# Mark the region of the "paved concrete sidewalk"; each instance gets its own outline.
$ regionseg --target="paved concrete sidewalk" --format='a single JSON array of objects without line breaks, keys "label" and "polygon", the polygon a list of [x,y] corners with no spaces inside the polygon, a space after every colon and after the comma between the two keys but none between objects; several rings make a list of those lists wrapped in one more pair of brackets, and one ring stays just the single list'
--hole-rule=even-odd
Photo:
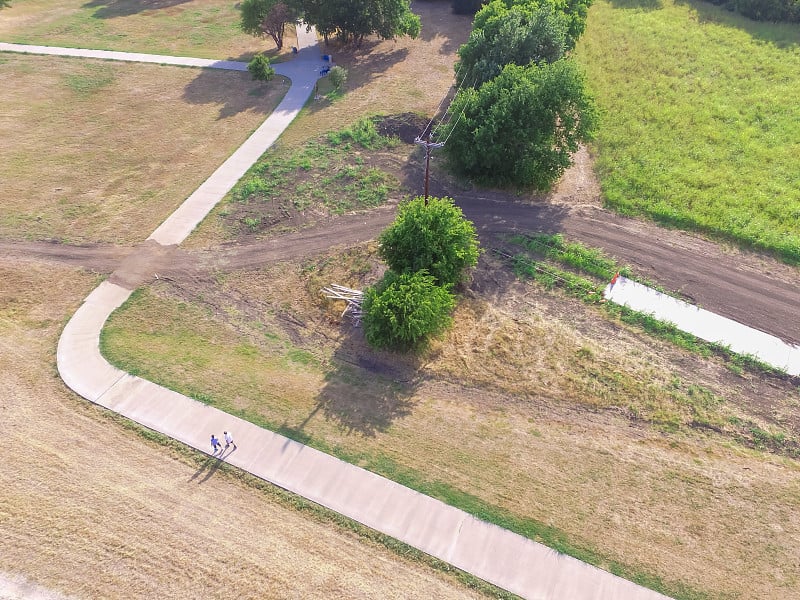
[{"label": "paved concrete sidewalk", "polygon": [[[117,51],[57,47],[38,45],[31,45],[0,42],[0,52],[6,52],[82,58],[93,58],[107,60],[177,66],[243,71],[247,71],[247,63],[242,61],[209,59]],[[318,77],[321,66],[321,58],[314,31],[307,31],[303,25],[297,27],[298,47],[299,53],[287,62],[279,62],[272,65],[277,74],[291,77],[300,71],[297,63],[316,63],[312,70]]]},{"label": "paved concrete sidewalk", "polygon": [[[653,600],[665,597],[496,526],[481,521],[464,512],[391,481],[120,370],[108,364],[99,352],[99,335],[109,315],[127,300],[133,291],[106,280],[89,295],[66,326],[57,346],[57,364],[61,377],[70,388],[87,399],[201,451],[210,452],[210,434],[220,437],[225,430],[232,432],[239,449],[229,449],[222,458],[210,457],[209,461],[222,460],[404,542],[498,586],[527,598],[546,599]],[[314,36],[298,29],[301,49],[297,58],[280,69],[294,84],[272,116],[174,213],[148,239],[164,245],[180,243],[299,112],[311,92],[318,75],[319,54]],[[189,66],[214,66],[226,61],[213,61],[212,65],[194,64]],[[165,62],[162,57],[147,62]]]},{"label": "paved concrete sidewalk", "polygon": [[226,452],[222,460],[395,538],[522,597],[539,599],[654,600],[663,596],[518,535],[475,518],[458,509],[355,466],[145,380],[129,375],[109,365],[99,353],[99,335],[106,318],[128,298],[132,291],[106,281],[89,295],[65,328],[58,346],[58,368],[64,381],[80,395],[145,426],[202,451],[210,452],[210,434],[221,436],[223,431],[232,432],[239,449]]},{"label": "paved concrete sidewalk", "polygon": [[726,346],[736,353],[754,356],[768,364],[793,376],[800,376],[800,347],[785,342],[781,339],[693,305],[621,276],[617,276],[604,290],[604,297],[609,300],[641,312],[653,315],[656,319],[674,324],[678,328],[706,341]]}]

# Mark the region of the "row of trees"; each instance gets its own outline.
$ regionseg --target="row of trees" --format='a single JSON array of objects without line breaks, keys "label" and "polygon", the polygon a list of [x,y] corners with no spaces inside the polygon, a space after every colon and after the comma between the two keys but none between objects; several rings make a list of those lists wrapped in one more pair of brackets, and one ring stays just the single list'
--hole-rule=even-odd
[{"label": "row of trees", "polygon": [[430,336],[438,334],[450,326],[452,310],[455,306],[454,288],[465,280],[469,270],[476,265],[479,254],[476,230],[450,198],[424,198],[418,197],[401,205],[396,220],[379,237],[379,254],[390,268],[376,285],[365,290],[362,306],[362,318],[366,340],[375,347],[402,350],[415,349],[425,344]]},{"label": "row of trees", "polygon": [[596,128],[598,113],[593,100],[586,90],[584,77],[569,56],[584,29],[590,0],[493,0],[476,13],[469,41],[460,48],[456,74],[460,89],[450,108],[452,118],[438,135],[448,140],[445,150],[449,162],[455,171],[480,183],[492,185],[532,187],[546,191],[571,163],[571,156],[582,143],[591,139]]},{"label": "row of trees", "polygon": [[241,30],[253,35],[272,38],[279,50],[283,48],[283,38],[286,25],[301,18],[307,23],[314,26],[327,42],[331,36],[335,36],[345,43],[360,45],[364,38],[373,34],[383,39],[390,39],[405,35],[415,38],[420,34],[421,20],[411,11],[409,0],[243,0],[241,7]]}]

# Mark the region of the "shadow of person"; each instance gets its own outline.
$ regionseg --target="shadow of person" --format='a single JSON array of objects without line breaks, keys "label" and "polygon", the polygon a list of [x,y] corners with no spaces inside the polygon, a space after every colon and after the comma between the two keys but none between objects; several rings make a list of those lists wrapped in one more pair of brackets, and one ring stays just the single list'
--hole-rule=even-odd
[{"label": "shadow of person", "polygon": [[219,455],[209,455],[203,462],[195,473],[187,480],[190,482],[197,480],[197,484],[202,484],[210,478],[219,467],[222,460],[222,453]]}]

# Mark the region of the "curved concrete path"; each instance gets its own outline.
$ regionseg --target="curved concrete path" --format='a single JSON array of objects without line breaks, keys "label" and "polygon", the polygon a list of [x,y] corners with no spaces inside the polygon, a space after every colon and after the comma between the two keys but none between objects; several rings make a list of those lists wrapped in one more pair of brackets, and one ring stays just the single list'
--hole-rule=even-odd
[{"label": "curved concrete path", "polygon": [[[66,385],[85,398],[201,451],[208,452],[210,433],[233,432],[239,449],[226,452],[222,460],[404,542],[502,588],[530,599],[653,600],[666,597],[503,529],[480,520],[460,510],[367,471],[113,367],[99,354],[100,330],[112,312],[124,303],[134,289],[113,283],[114,275],[91,293],[65,327],[57,348],[57,368]],[[321,64],[314,34],[298,28],[300,53],[289,63],[275,65],[276,71],[293,79],[289,92],[270,117],[195,193],[148,238],[150,244],[168,245],[180,243],[289,124],[311,94]],[[1,50],[242,70],[243,63],[97,51],[0,44]]]}]

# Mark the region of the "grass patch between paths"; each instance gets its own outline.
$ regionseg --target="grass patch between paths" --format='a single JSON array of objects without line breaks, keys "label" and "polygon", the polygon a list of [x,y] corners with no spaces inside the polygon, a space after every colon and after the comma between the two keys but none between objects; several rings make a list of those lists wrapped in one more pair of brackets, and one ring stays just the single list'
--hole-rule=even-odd
[{"label": "grass patch between paths", "polygon": [[797,158],[800,154],[800,87],[796,82],[800,66],[800,30],[796,25],[757,23],[702,1],[662,0],[647,8],[605,0],[598,0],[591,8],[586,32],[575,51],[604,114],[596,141],[597,169],[607,204],[624,213],[641,214],[668,225],[705,232],[717,238],[768,251],[793,264],[800,264],[800,189],[797,185]]},{"label": "grass patch between paths", "polygon": [[306,211],[342,214],[349,211],[374,207],[384,203],[401,187],[396,178],[378,168],[366,165],[361,152],[392,148],[400,142],[396,139],[379,135],[373,118],[365,118],[346,129],[330,133],[306,144],[289,154],[278,144],[269,149],[249,170],[215,210],[223,219],[231,236],[240,233],[258,233],[295,214]]},{"label": "grass patch between paths", "polygon": [[677,346],[706,357],[718,355],[724,358],[732,370],[739,373],[744,368],[772,375],[785,376],[784,372],[750,355],[734,353],[727,347],[718,343],[707,342],[677,328],[674,324],[658,320],[648,313],[639,312],[618,304],[605,302],[602,292],[607,282],[617,273],[628,278],[653,287],[651,283],[637,278],[629,267],[617,264],[598,249],[587,247],[577,242],[566,242],[562,235],[535,234],[523,236],[512,236],[509,241],[545,258],[550,261],[598,278],[598,282],[551,264],[536,260],[524,254],[513,256],[500,252],[499,254],[512,262],[517,275],[533,279],[547,288],[560,287],[570,295],[591,304],[601,304],[608,315],[627,324],[637,326],[652,335],[669,341]]}]

